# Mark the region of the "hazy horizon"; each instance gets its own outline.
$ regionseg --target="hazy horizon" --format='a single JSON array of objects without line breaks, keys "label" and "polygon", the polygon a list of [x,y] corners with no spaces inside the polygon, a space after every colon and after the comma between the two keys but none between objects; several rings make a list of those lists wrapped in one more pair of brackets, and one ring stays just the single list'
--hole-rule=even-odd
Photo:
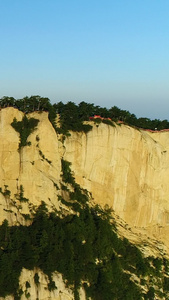
[{"label": "hazy horizon", "polygon": [[83,101],[93,103],[100,106],[109,108],[115,105],[122,109],[127,110],[139,117],[147,117],[153,119],[169,119],[169,90],[168,86],[169,80],[169,41],[168,37],[169,25],[169,2],[165,0],[161,2],[156,0],[136,1],[132,0],[100,1],[58,1],[52,0],[48,1],[38,0],[20,1],[7,0],[0,5],[0,34],[1,38],[0,59],[0,97],[7,96],[12,96],[18,99],[26,96],[37,95],[49,98],[52,103],[60,101],[65,102],[72,101],[76,103]]}]

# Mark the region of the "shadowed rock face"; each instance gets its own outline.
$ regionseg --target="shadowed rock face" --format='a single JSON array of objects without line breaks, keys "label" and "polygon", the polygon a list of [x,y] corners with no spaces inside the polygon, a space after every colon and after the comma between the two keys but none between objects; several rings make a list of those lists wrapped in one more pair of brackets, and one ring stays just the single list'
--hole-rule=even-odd
[{"label": "shadowed rock face", "polygon": [[[103,206],[107,204],[112,207],[115,213],[122,220],[128,224],[132,231],[132,234],[126,231],[121,233],[127,234],[129,239],[133,240],[146,239],[150,237],[158,242],[164,243],[164,248],[169,254],[169,239],[168,235],[169,221],[169,132],[151,132],[135,129],[124,125],[112,127],[105,124],[93,125],[93,130],[86,134],[73,132],[62,144],[60,137],[56,133],[48,119],[48,115],[46,112],[40,113],[31,113],[28,117],[40,119],[36,129],[27,139],[32,143],[18,151],[19,139],[19,133],[15,131],[11,124],[14,118],[21,122],[23,113],[11,107],[0,110],[0,187],[4,190],[5,185],[11,193],[10,198],[14,199],[21,185],[24,187],[24,195],[33,205],[38,206],[42,201],[46,202],[49,208],[53,206],[59,209],[58,192],[56,188],[59,184],[61,172],[61,158],[71,162],[71,167],[77,183],[92,193],[93,201]],[[6,218],[10,224],[17,224],[18,221],[25,222],[17,212],[9,213],[10,207],[9,199],[0,192],[0,224]],[[24,203],[21,210],[23,214],[29,213],[28,206]],[[63,299],[58,297],[62,297],[57,294],[54,299]],[[21,278],[25,276],[23,272]]]}]

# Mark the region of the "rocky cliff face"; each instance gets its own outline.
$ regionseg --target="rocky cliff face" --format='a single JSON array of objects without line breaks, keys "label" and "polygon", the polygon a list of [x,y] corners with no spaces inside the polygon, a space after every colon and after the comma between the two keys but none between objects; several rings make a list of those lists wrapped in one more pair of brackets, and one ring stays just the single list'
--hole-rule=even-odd
[{"label": "rocky cliff face", "polygon": [[[30,200],[33,204],[38,206],[44,200],[47,204],[52,205],[51,201],[55,201],[56,197],[56,190],[53,184],[58,182],[60,178],[61,166],[59,148],[59,142],[52,126],[48,119],[47,113],[37,114],[32,113],[30,117],[36,116],[39,121],[38,127],[28,139],[31,143],[31,146],[24,147],[18,152],[19,139],[19,135],[10,124],[15,117],[18,121],[22,120],[23,113],[13,108],[2,109],[0,113],[0,137],[1,141],[0,146],[0,186],[3,190],[6,184],[11,193],[11,198],[15,198],[15,194],[17,193],[20,186],[23,185],[24,191],[24,196]],[[1,211],[0,215],[1,221],[6,217],[11,224],[17,224],[17,216],[12,215],[9,219],[9,213],[3,208],[8,209],[8,203],[1,193]],[[23,205],[22,212],[24,213],[28,213],[27,207]],[[58,205],[56,201],[53,205]]]},{"label": "rocky cliff face", "polygon": [[[0,186],[3,192],[0,196],[0,222],[7,218],[10,225],[30,223],[22,217],[31,211],[26,202],[20,207],[12,205],[8,198],[4,193],[5,189],[10,191],[10,198],[17,203],[17,195],[21,186],[24,190],[24,195],[32,205],[37,206],[43,201],[47,203],[49,209],[53,207],[60,208],[60,204],[58,200],[56,186],[59,185],[61,170],[61,158],[71,162],[76,182],[92,193],[93,201],[103,206],[107,204],[114,210],[122,234],[126,235],[134,241],[154,242],[160,245],[160,249],[169,253],[169,239],[168,235],[169,223],[169,186],[168,182],[169,174],[169,132],[153,133],[147,131],[139,130],[123,125],[109,126],[105,124],[93,125],[93,130],[86,134],[73,132],[63,141],[56,133],[48,119],[48,113],[31,113],[29,117],[33,117],[39,120],[37,128],[27,139],[32,143],[18,151],[19,135],[11,125],[13,119],[22,120],[23,113],[13,108],[8,108],[0,110]],[[55,295],[49,292],[43,296],[35,296],[38,288],[34,285],[31,299],[72,299],[71,292],[67,297],[60,294],[64,292],[61,287]],[[25,279],[24,269],[21,278],[21,284]],[[31,276],[29,271],[26,275]]]},{"label": "rocky cliff face", "polygon": [[[53,279],[57,287],[58,288],[50,292],[48,289],[48,285],[49,281],[47,277],[42,271],[35,269],[36,270],[31,270],[23,269],[21,274],[20,277],[20,289],[21,287],[23,293],[21,297],[21,300],[31,299],[32,300],[38,299],[41,300],[74,300],[74,296],[72,291],[70,288],[66,287],[64,282],[63,281],[61,274],[56,273],[55,275],[54,273]],[[85,300],[85,294],[83,289],[80,289],[80,291],[79,295],[81,300]],[[0,297],[0,300],[15,300],[14,296],[10,295],[4,298]],[[35,274],[38,274],[39,278],[39,282],[35,285],[34,278]],[[25,284],[29,282],[29,285]]]},{"label": "rocky cliff face", "polygon": [[67,160],[72,162],[72,168],[74,171],[77,182],[92,193],[94,200],[102,205],[108,204],[115,212],[122,219],[134,230],[141,233],[145,233],[150,236],[165,244],[168,250],[169,244],[169,238],[167,233],[169,228],[169,187],[168,183],[169,171],[169,132],[150,132],[141,130],[137,130],[125,125],[117,126],[113,127],[102,124],[98,126],[96,124],[91,132],[86,135],[81,133],[72,133],[70,137],[65,141],[65,152],[64,156]]}]

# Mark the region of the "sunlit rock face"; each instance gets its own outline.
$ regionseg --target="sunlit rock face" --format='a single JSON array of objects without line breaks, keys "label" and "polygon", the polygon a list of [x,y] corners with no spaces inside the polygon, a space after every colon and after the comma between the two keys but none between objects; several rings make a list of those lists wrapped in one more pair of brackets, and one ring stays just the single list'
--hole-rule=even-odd
[{"label": "sunlit rock face", "polygon": [[[19,133],[15,131],[11,124],[15,117],[18,121],[22,120],[23,113],[12,107],[0,110],[0,187],[3,189],[6,184],[13,198],[21,184],[24,189],[24,196],[37,206],[44,200],[49,206],[54,205],[58,207],[56,184],[59,184],[61,172],[61,158],[72,162],[72,169],[77,182],[84,188],[91,192],[95,202],[103,205],[107,204],[125,221],[132,227],[146,228],[149,232],[168,243],[169,241],[166,234],[169,224],[169,186],[168,182],[169,174],[169,132],[156,132],[152,133],[147,131],[137,130],[131,127],[123,125],[114,127],[103,124],[93,126],[93,130],[86,134],[80,133],[72,132],[70,137],[66,138],[63,145],[48,119],[48,113],[45,112],[41,113],[35,112],[30,114],[28,118],[33,117],[39,120],[36,130],[27,138],[32,144],[18,151],[19,139]],[[7,217],[9,220],[9,215],[4,209],[7,205],[6,199],[0,193],[1,205],[0,221]],[[27,208],[23,205],[24,214]],[[13,223],[17,220],[13,219]]]},{"label": "sunlit rock face", "polygon": [[[40,205],[41,201],[45,201],[50,206],[54,205],[57,207],[58,203],[57,198],[55,184],[57,184],[60,178],[61,167],[59,149],[59,143],[54,129],[48,119],[48,113],[33,113],[28,116],[33,118],[40,119],[37,128],[28,138],[32,145],[24,147],[18,152],[19,140],[19,133],[15,131],[11,124],[15,117],[18,121],[22,120],[23,113],[13,108],[7,108],[0,111],[0,186],[3,191],[6,184],[7,188],[11,193],[11,198],[16,200],[15,195],[19,190],[19,189],[22,184],[24,191],[24,195],[32,204],[37,206]],[[4,198],[2,194],[0,194],[0,222],[5,218],[14,225],[18,220],[16,214],[10,215],[5,209],[10,209],[8,199]],[[21,209],[24,214],[28,213],[28,206],[23,204]]]},{"label": "sunlit rock face", "polygon": [[[0,223],[7,219],[10,225],[21,224],[30,224],[18,213],[29,214],[30,210],[27,203],[23,203],[20,209],[11,205],[11,199],[17,202],[16,195],[22,185],[24,191],[24,195],[35,208],[40,205],[41,201],[45,201],[49,209],[55,208],[59,209],[61,205],[58,200],[59,190],[55,187],[60,185],[61,175],[61,162],[62,158],[72,163],[72,169],[76,182],[92,194],[93,202],[103,206],[107,204],[113,209],[115,213],[132,231],[123,233],[133,241],[153,239],[162,244],[164,249],[169,253],[169,237],[168,233],[169,223],[169,132],[151,132],[140,130],[124,125],[109,126],[103,123],[98,125],[91,123],[94,129],[86,134],[74,132],[62,142],[61,136],[57,135],[48,118],[48,113],[44,112],[40,113],[36,112],[29,114],[28,118],[32,117],[39,120],[37,127],[33,133],[27,138],[31,145],[18,150],[19,142],[19,133],[10,125],[15,117],[20,122],[24,114],[16,109],[10,107],[0,110],[0,188],[4,191],[5,187],[10,191],[10,195],[5,196],[0,192]],[[32,299],[73,299],[72,292],[66,289],[60,275],[56,274],[56,284],[59,288],[54,292],[48,292],[47,287],[47,280],[43,272],[39,273],[41,284],[38,288],[32,279],[35,270],[31,271],[23,269],[20,279],[20,283],[23,287],[28,277],[31,283],[30,294]],[[86,299],[82,290],[81,300]],[[26,293],[21,299],[26,299]],[[12,296],[5,298],[11,300]],[[41,292],[44,287],[45,292]]]},{"label": "sunlit rock face", "polygon": [[132,228],[146,229],[146,233],[162,241],[169,247],[169,238],[167,233],[169,228],[169,186],[168,182],[169,174],[169,132],[151,132],[135,129],[124,125],[112,127],[101,123],[98,127],[95,125],[92,131],[87,134],[77,133],[72,133],[70,137],[65,141],[65,159],[72,162],[72,166],[77,182],[93,194],[94,201],[102,205],[108,204],[115,212],[118,215]]}]

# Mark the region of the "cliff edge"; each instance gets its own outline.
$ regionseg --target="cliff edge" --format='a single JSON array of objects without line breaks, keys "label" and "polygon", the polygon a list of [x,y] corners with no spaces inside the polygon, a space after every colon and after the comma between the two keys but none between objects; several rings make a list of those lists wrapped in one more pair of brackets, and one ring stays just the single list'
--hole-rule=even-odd
[{"label": "cliff edge", "polygon": [[[168,235],[169,223],[169,187],[168,183],[169,173],[169,132],[150,132],[133,128],[123,124],[119,125],[93,124],[93,129],[87,133],[79,132],[73,132],[64,140],[61,135],[57,134],[49,120],[47,112],[33,112],[28,115],[28,119],[34,118],[39,120],[37,127],[28,137],[28,145],[19,149],[20,135],[11,125],[14,119],[20,122],[25,114],[11,107],[0,110],[0,186],[1,190],[0,197],[0,224],[6,219],[10,225],[30,225],[30,219],[24,217],[29,215],[30,208],[39,206],[43,200],[51,211],[55,207],[58,211],[63,205],[58,199],[61,174],[61,159],[69,161],[76,181],[82,188],[87,190],[92,196],[91,202],[103,207],[107,205],[113,209],[114,215],[120,234],[135,243],[149,244],[153,247],[165,254],[169,255],[169,239]],[[18,197],[23,197],[24,190],[24,199],[29,199],[29,204],[24,200],[20,206],[16,205]],[[62,297],[57,294],[56,298],[50,299],[63,299],[58,297]]]}]

